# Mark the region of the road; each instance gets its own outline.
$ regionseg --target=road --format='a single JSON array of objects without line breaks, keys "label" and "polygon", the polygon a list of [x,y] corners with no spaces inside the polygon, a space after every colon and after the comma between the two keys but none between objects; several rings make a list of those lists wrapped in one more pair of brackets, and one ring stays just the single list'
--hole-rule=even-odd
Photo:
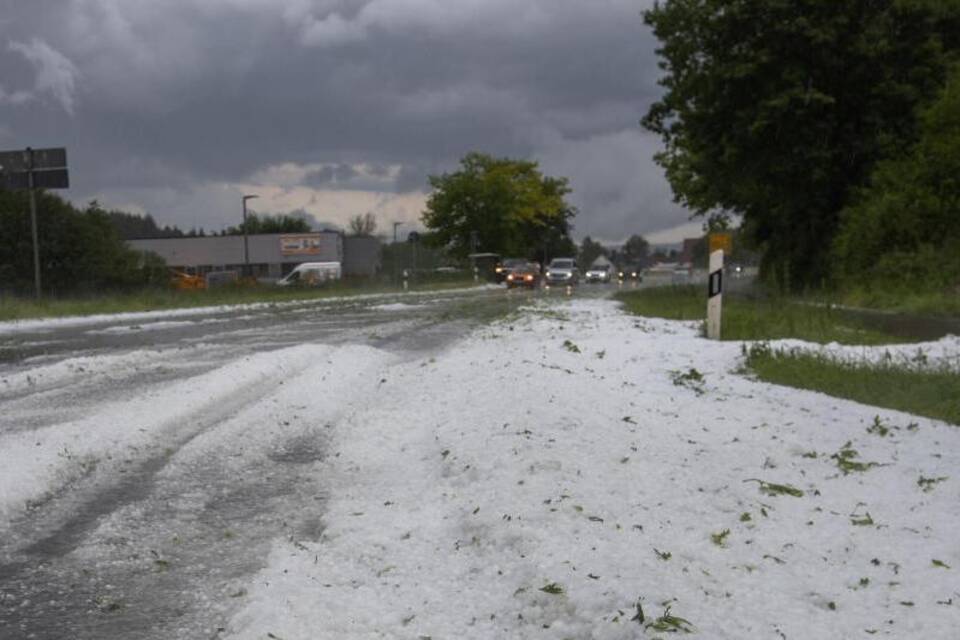
[{"label": "road", "polygon": [[[47,327],[0,335],[0,437],[37,438],[92,420],[116,418],[118,410],[128,429],[168,412],[180,393],[188,410],[163,421],[164,439],[119,441],[106,456],[84,457],[63,446],[56,462],[72,471],[39,497],[0,519],[0,638],[81,639],[217,638],[248,578],[261,567],[272,541],[284,535],[314,541],[323,529],[324,491],[304,472],[325,454],[324,434],[313,427],[268,443],[255,455],[238,447],[231,430],[238,415],[282,401],[282,375],[232,381],[229,363],[297,345],[365,345],[399,356],[419,357],[444,348],[480,324],[506,315],[540,295],[570,295],[564,291],[538,292],[486,290],[207,313],[195,316]],[[217,392],[200,399],[190,398],[190,380],[206,380],[223,378]],[[614,287],[581,287],[575,295],[606,296]]]}]

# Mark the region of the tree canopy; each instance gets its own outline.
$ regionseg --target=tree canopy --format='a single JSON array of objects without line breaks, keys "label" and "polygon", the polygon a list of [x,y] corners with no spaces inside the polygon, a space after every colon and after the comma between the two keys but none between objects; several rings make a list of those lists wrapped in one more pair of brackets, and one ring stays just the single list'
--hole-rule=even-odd
[{"label": "tree canopy", "polygon": [[579,251],[579,262],[581,266],[585,268],[590,266],[599,256],[607,256],[608,252],[606,248],[598,242],[594,241],[590,236],[586,236],[582,241]]},{"label": "tree canopy", "polygon": [[[136,287],[148,284],[166,282],[167,273],[160,258],[131,250],[121,240],[108,214],[95,201],[81,211],[55,195],[42,191],[37,194],[39,248],[43,289],[51,293],[63,293]],[[33,286],[33,257],[27,192],[0,191],[0,288],[17,293],[29,293]]]},{"label": "tree canopy", "polygon": [[502,255],[542,259],[559,255],[573,256],[577,250],[570,237],[570,224],[577,210],[564,200],[571,191],[567,179],[545,176],[539,171],[537,162],[494,157],[479,153],[470,153],[462,159],[458,171],[428,178],[433,189],[421,219],[428,231],[427,240],[435,245],[446,249],[452,256],[462,258],[475,251],[492,252]]},{"label": "tree canopy", "polygon": [[665,95],[650,108],[642,124],[662,137],[666,149],[656,158],[664,168],[677,200],[701,216],[742,215],[745,233],[764,251],[762,270],[793,289],[819,283],[828,275],[832,243],[841,212],[881,160],[903,154],[918,138],[916,110],[935,96],[944,83],[951,58],[960,42],[960,4],[955,0],[834,0],[666,0],[644,14],[658,39]]},{"label": "tree canopy", "polygon": [[859,200],[842,214],[840,231],[835,242],[839,276],[846,283],[862,287],[900,285],[915,288],[940,288],[960,285],[960,68],[958,66],[940,97],[921,116],[921,139],[907,156],[881,163],[874,172],[870,185],[859,192]]},{"label": "tree canopy", "polygon": [[368,212],[365,214],[358,214],[350,218],[348,224],[348,228],[351,235],[358,236],[370,236],[374,234],[377,228],[377,222],[376,218],[372,212]]},{"label": "tree canopy", "polygon": [[228,227],[222,235],[242,235],[245,231],[249,234],[294,233],[304,233],[312,231],[309,223],[301,217],[290,214],[269,215],[265,214],[248,213],[246,222],[236,226]]}]

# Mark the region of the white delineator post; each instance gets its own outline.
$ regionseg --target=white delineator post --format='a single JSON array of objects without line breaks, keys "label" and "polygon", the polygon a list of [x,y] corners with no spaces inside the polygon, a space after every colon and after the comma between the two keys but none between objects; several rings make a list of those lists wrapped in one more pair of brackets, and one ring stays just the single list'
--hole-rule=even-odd
[{"label": "white delineator post", "polygon": [[722,250],[717,250],[710,253],[709,260],[708,293],[707,316],[707,338],[719,340],[721,336],[722,287],[723,261],[724,254]]}]

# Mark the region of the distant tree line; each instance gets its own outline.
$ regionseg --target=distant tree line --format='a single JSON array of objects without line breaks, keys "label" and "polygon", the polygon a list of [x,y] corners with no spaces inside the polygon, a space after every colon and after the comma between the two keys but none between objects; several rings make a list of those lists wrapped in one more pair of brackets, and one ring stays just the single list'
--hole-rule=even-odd
[{"label": "distant tree line", "polygon": [[160,227],[151,214],[135,214],[117,210],[107,210],[106,213],[120,237],[125,240],[138,239],[172,238],[185,237],[202,237],[206,235],[203,228],[190,230],[186,232],[175,226],[168,226]]},{"label": "distant tree line", "polygon": [[712,222],[740,215],[744,241],[760,250],[762,275],[793,291],[826,285],[859,286],[879,279],[915,286],[940,286],[960,283],[960,211],[957,176],[958,61],[960,57],[960,0],[837,0],[830,2],[783,0],[663,0],[644,14],[658,39],[664,94],[649,110],[642,123],[662,138],[666,149],[657,156],[679,202]]},{"label": "distant tree line", "polygon": [[[80,210],[56,195],[42,191],[37,194],[41,278],[45,292],[56,294],[139,288],[148,285],[166,283],[168,276],[163,261],[155,256],[131,250],[122,240],[111,215],[95,202]],[[0,191],[0,290],[8,293],[28,294],[33,291],[34,264],[28,198],[25,191]]]}]

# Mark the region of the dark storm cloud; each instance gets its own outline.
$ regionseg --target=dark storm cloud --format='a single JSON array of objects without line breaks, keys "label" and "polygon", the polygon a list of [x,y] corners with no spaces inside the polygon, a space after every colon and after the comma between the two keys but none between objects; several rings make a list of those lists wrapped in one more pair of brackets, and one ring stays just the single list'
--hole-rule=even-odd
[{"label": "dark storm cloud", "polygon": [[[631,1],[513,0],[123,0],[0,0],[0,143],[4,148],[61,144],[69,146],[75,197],[116,193],[127,203],[139,200],[162,220],[202,206],[213,224],[229,214],[217,210],[230,199],[220,193],[199,194],[210,184],[242,184],[258,171],[285,163],[324,166],[305,175],[301,184],[311,187],[403,192],[427,190],[427,174],[450,169],[469,150],[540,159],[545,169],[570,176],[582,213],[577,230],[610,238],[684,222],[684,215],[671,203],[659,170],[648,161],[657,143],[641,134],[637,121],[658,93],[652,39],[639,16],[644,4]],[[30,93],[29,105],[13,103],[17,91]],[[46,85],[40,82],[41,65],[47,64]]]}]

